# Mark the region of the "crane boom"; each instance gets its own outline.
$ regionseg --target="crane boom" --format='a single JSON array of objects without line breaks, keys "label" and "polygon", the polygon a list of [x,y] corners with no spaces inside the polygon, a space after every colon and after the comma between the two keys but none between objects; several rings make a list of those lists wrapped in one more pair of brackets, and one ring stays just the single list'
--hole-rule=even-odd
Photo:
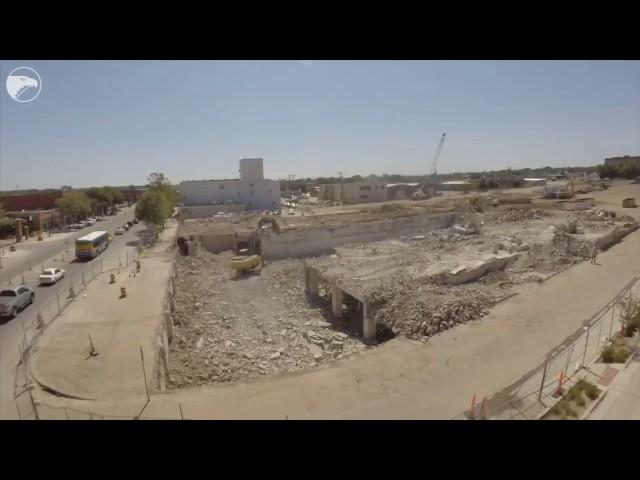
[{"label": "crane boom", "polygon": [[446,137],[446,133],[443,133],[438,145],[435,155],[432,162],[431,169],[431,175],[436,177],[437,173],[437,164],[444,142]]}]

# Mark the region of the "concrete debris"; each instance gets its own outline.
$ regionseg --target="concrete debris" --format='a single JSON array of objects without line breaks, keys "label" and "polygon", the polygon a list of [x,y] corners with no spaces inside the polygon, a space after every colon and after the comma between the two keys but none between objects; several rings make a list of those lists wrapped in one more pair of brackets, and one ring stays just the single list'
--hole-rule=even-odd
[{"label": "concrete debris", "polygon": [[266,376],[298,371],[310,367],[333,362],[354,355],[366,347],[358,337],[334,330],[327,320],[330,316],[328,306],[310,306],[305,295],[303,261],[294,259],[267,263],[260,274],[240,281],[232,280],[228,267],[231,251],[214,254],[201,249],[188,256],[178,256],[176,262],[177,277],[176,322],[173,341],[170,346],[168,387],[174,388],[251,380]]}]

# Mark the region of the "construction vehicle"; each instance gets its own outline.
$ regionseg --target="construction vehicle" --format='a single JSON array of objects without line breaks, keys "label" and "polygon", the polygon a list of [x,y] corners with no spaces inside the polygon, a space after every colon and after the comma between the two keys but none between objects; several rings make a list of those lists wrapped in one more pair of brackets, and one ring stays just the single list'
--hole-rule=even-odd
[{"label": "construction vehicle", "polygon": [[262,257],[261,242],[262,229],[271,224],[271,230],[278,235],[280,234],[280,228],[274,216],[268,215],[264,215],[258,221],[257,228],[253,230],[234,233],[233,244],[233,249],[235,256],[231,260],[230,266],[236,273],[236,278],[246,271],[260,271],[264,265],[264,261]]}]

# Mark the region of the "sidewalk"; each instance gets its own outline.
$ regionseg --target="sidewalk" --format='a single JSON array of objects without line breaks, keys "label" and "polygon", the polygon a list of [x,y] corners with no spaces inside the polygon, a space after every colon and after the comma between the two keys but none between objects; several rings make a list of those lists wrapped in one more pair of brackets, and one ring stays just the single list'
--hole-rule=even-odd
[{"label": "sidewalk", "polygon": [[[201,387],[154,395],[145,412],[145,418],[180,418],[180,406],[186,418],[217,419],[391,419],[449,419],[457,416],[468,407],[474,394],[480,399],[500,390],[542,362],[544,358],[621,290],[640,270],[640,230],[628,236],[619,244],[599,256],[599,266],[584,262],[539,285],[521,285],[518,295],[498,305],[482,320],[459,326],[431,339],[424,345],[404,339],[396,339],[366,351],[357,357],[315,370],[247,383]],[[42,402],[52,406],[67,406],[109,415],[135,416],[147,399],[138,390],[117,402],[100,400],[91,402],[47,397]],[[53,418],[59,418],[60,411],[49,411]],[[133,362],[129,368],[135,369],[137,364]]]},{"label": "sidewalk", "polygon": [[623,366],[612,366],[616,371],[613,375],[609,375],[610,380],[607,393],[605,397],[589,416],[588,420],[640,420],[640,348],[636,348],[636,356],[625,369]]},{"label": "sidewalk", "polygon": [[[164,320],[162,304],[172,269],[172,257],[169,251],[173,245],[177,224],[165,229],[157,245],[143,254],[141,273],[134,277],[130,276],[131,269],[122,268],[116,273],[116,283],[109,284],[109,272],[99,275],[40,339],[29,362],[30,375],[35,381],[49,389],[66,396],[87,399],[115,399],[130,395],[145,395],[145,386],[140,351],[141,346],[144,352],[147,380],[151,383],[152,363],[157,351],[154,335]],[[98,355],[90,356],[89,336]],[[120,288],[125,286],[127,294],[126,298],[120,298]]]}]

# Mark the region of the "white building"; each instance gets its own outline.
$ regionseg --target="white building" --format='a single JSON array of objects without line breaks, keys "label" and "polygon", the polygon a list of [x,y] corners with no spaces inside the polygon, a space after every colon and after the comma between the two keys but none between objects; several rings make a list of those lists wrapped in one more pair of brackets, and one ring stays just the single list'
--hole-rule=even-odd
[{"label": "white building", "polygon": [[280,208],[280,181],[263,179],[263,158],[244,158],[239,161],[240,166],[239,170],[240,178],[228,180],[202,180],[184,181],[179,184],[179,189],[185,206],[198,206],[227,203],[231,202],[244,205],[250,210],[274,210]]}]

